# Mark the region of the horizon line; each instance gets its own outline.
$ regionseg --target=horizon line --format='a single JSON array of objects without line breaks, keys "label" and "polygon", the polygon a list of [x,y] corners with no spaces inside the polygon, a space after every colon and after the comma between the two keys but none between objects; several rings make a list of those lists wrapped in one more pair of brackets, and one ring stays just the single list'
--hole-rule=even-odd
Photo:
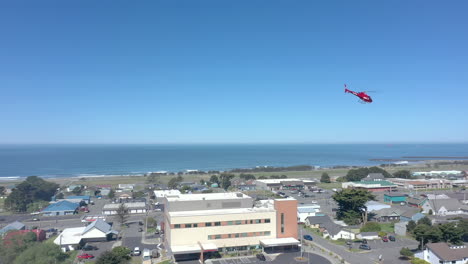
[{"label": "horizon line", "polygon": [[397,144],[468,144],[468,141],[388,141],[386,142],[377,141],[373,142],[135,142],[107,142],[103,143],[93,142],[81,142],[77,143],[69,142],[28,142],[22,143],[16,142],[10,143],[12,142],[4,143],[0,142],[0,145],[289,145],[293,144],[300,145],[309,145],[307,144],[321,145],[328,144],[326,145],[343,144],[384,144],[388,145]]}]

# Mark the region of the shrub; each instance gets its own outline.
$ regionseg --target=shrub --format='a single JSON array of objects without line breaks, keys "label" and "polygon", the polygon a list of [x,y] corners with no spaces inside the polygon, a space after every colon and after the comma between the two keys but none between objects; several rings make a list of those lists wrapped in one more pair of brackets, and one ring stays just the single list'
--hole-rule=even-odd
[{"label": "shrub", "polygon": [[368,222],[359,230],[362,232],[376,232],[381,231],[381,227],[378,223],[374,222]]},{"label": "shrub", "polygon": [[424,260],[417,258],[415,258],[410,261],[412,264],[430,264],[430,263]]},{"label": "shrub", "polygon": [[383,237],[387,235],[387,233],[383,231],[380,231],[378,234],[379,237]]}]

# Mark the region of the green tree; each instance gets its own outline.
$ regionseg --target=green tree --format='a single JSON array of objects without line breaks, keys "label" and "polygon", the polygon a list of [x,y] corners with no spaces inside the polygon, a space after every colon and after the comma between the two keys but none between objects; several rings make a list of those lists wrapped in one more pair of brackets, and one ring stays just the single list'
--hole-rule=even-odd
[{"label": "green tree", "polygon": [[260,175],[258,179],[268,179],[268,177],[263,175],[261,177]]},{"label": "green tree", "polygon": [[394,177],[397,178],[411,179],[412,177],[412,175],[410,171],[408,170],[400,170],[394,173],[393,174]]},{"label": "green tree", "polygon": [[231,185],[231,179],[235,177],[235,175],[234,174],[230,174],[224,173],[220,175],[220,181],[221,187],[225,190],[227,190]]},{"label": "green tree", "polygon": [[240,178],[247,181],[248,180],[254,180],[257,178],[252,174],[245,174],[241,173],[239,176],[239,178]]},{"label": "green tree", "polygon": [[417,221],[417,223],[418,225],[423,224],[430,226],[432,226],[432,221],[426,216],[422,218]]},{"label": "green tree", "polygon": [[368,222],[359,230],[362,232],[377,232],[381,231],[381,227],[378,223],[374,222]]},{"label": "green tree", "polygon": [[168,187],[171,189],[176,189],[178,185],[179,182],[178,182],[177,178],[171,178],[168,183]]},{"label": "green tree", "polygon": [[425,224],[419,224],[414,228],[413,233],[415,239],[420,242],[422,241],[422,244],[425,245],[429,240],[427,235],[428,233],[431,229],[431,227]]},{"label": "green tree", "polygon": [[377,167],[373,166],[375,167],[353,169],[349,170],[346,176],[346,180],[349,181],[359,181],[364,178],[368,176],[371,173],[382,173],[386,179],[392,175],[385,170],[381,168]]},{"label": "green tree", "polygon": [[328,173],[324,172],[321,176],[320,182],[323,183],[331,183],[330,176],[329,177]]},{"label": "green tree", "polygon": [[27,212],[27,206],[32,203],[40,200],[45,201],[49,201],[56,191],[59,186],[58,184],[46,181],[36,176],[29,176],[14,189],[5,200],[5,207],[9,210],[17,212]]},{"label": "green tree", "polygon": [[216,175],[212,175],[210,178],[210,182],[213,183],[215,183],[219,185],[220,183],[219,179]]},{"label": "green tree", "polygon": [[56,199],[64,199],[64,194],[61,192],[56,195]]},{"label": "green tree", "polygon": [[412,220],[408,222],[407,227],[407,232],[411,233],[415,228],[417,225],[415,221]]},{"label": "green tree", "polygon": [[107,251],[100,255],[100,257],[96,260],[96,264],[122,264],[126,262],[127,261],[123,259],[118,255],[110,251]]},{"label": "green tree", "polygon": [[115,191],[112,189],[111,189],[108,194],[108,198],[110,199],[114,199],[115,197]]},{"label": "green tree", "polygon": [[453,244],[458,244],[462,242],[463,230],[462,228],[457,226],[455,222],[451,222],[443,224],[442,224],[438,226],[442,234],[442,240],[445,242],[449,242]]},{"label": "green tree", "polygon": [[457,224],[457,225],[462,231],[462,239],[465,243],[466,242],[468,241],[468,219],[460,219]]},{"label": "green tree", "polygon": [[125,247],[121,246],[116,246],[118,247],[113,248],[111,252],[117,256],[122,260],[128,260],[132,257],[130,257],[131,250]]},{"label": "green tree", "polygon": [[375,200],[375,195],[370,192],[366,190],[358,189],[344,189],[337,192],[331,197],[337,202],[338,206],[337,218],[344,221],[349,224],[353,224],[361,222],[361,220],[365,224],[367,220],[367,208],[365,205],[366,202],[373,200]]},{"label": "green tree", "polygon": [[68,256],[67,254],[63,253],[59,246],[52,243],[33,243],[35,244],[28,248],[24,251],[20,253],[13,263],[17,264],[32,263],[39,264],[63,263],[67,260]]},{"label": "green tree", "polygon": [[124,203],[121,203],[118,208],[116,212],[117,221],[122,225],[124,225],[126,222],[129,216],[129,213],[127,208]]},{"label": "green tree", "polygon": [[405,259],[409,259],[413,257],[414,255],[414,254],[409,248],[405,247],[403,247],[400,251],[400,255]]},{"label": "green tree", "polygon": [[426,261],[422,259],[417,258],[413,258],[410,262],[412,264],[431,264],[431,263]]},{"label": "green tree", "polygon": [[72,191],[72,193],[76,195],[80,195],[82,191],[82,188],[79,186],[75,187]]},{"label": "green tree", "polygon": [[155,218],[151,217],[147,217],[146,219],[147,223],[147,226],[151,228],[156,228],[157,226],[157,220]]},{"label": "green tree", "polygon": [[200,183],[201,185],[205,185],[205,180],[204,179],[200,179]]},{"label": "green tree", "polygon": [[6,195],[5,194],[5,190],[6,192],[5,186],[0,186],[0,196]]}]

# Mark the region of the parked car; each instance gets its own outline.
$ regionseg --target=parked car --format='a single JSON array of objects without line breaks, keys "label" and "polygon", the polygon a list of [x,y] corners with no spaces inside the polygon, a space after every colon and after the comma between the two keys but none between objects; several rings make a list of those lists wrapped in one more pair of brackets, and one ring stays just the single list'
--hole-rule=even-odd
[{"label": "parked car", "polygon": [[140,251],[139,247],[135,247],[133,251],[131,253],[132,256],[139,256],[141,255],[141,251]]},{"label": "parked car", "polygon": [[32,221],[40,221],[40,219],[38,218],[33,218]]},{"label": "parked car", "polygon": [[305,235],[302,237],[306,240],[313,241],[313,237],[310,235]]},{"label": "parked car", "polygon": [[78,255],[77,258],[82,259],[90,259],[94,258],[94,256],[90,254],[85,253],[85,254]]},{"label": "parked car", "polygon": [[266,261],[266,259],[264,255],[262,254],[256,254],[257,259],[259,259],[261,261]]},{"label": "parked car", "polygon": [[362,242],[362,244],[367,244],[367,239],[363,239]]},{"label": "parked car", "polygon": [[145,224],[141,221],[139,221],[139,225],[142,226]]},{"label": "parked car", "polygon": [[390,236],[388,237],[390,241],[396,241],[395,237],[394,236]]},{"label": "parked car", "polygon": [[382,241],[384,242],[388,242],[389,240],[387,236],[383,236],[385,237],[382,237]]},{"label": "parked car", "polygon": [[140,227],[138,230],[138,232],[143,232],[143,228]]},{"label": "parked car", "polygon": [[367,250],[371,250],[371,247],[369,245],[365,244],[362,244],[358,247],[361,249]]},{"label": "parked car", "polygon": [[346,245],[349,245],[347,246],[352,245],[352,242],[348,240],[347,242],[346,240]]},{"label": "parked car", "polygon": [[81,248],[86,251],[96,250],[99,249],[95,246],[88,244],[84,244],[86,245]]}]

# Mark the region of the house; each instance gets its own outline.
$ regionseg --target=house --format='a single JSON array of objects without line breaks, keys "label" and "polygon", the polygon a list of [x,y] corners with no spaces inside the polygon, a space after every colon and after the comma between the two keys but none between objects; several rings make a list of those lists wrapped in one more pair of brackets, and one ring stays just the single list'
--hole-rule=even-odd
[{"label": "house", "polygon": [[364,178],[360,181],[381,181],[385,180],[385,178],[383,174],[381,173],[369,173],[367,177]]},{"label": "house", "polygon": [[243,191],[247,191],[256,190],[256,185],[254,184],[242,184],[237,186],[238,190]]},{"label": "house", "polygon": [[423,213],[419,212],[419,210],[415,208],[413,209],[411,208],[407,210],[400,214],[400,221],[403,222],[415,221],[415,222],[419,220],[425,216]]},{"label": "house", "polygon": [[108,184],[102,184],[100,185],[99,185],[94,186],[98,189],[109,189],[109,191],[112,187],[112,185]]},{"label": "house", "polygon": [[328,223],[332,223],[332,221],[328,215],[324,215],[326,216],[310,216],[305,219],[305,223],[307,227],[308,226],[312,228],[318,228],[322,225]]},{"label": "house", "polygon": [[[147,211],[146,203],[142,202],[136,202],[132,203],[123,203],[129,214],[137,214],[146,213]],[[120,203],[115,203],[117,204],[107,204],[103,206],[102,213],[104,215],[116,215],[118,210],[121,205]]]},{"label": "house", "polygon": [[72,215],[76,213],[79,206],[79,203],[75,203],[64,200],[56,203],[51,204],[40,212],[45,216],[49,216],[68,215]]},{"label": "house", "polygon": [[305,223],[307,217],[311,216],[315,216],[317,212],[321,211],[319,210],[320,206],[316,205],[318,206],[311,206],[297,207],[298,213],[297,211],[298,222],[301,223]]},{"label": "house", "polygon": [[380,210],[371,212],[374,214],[373,218],[380,222],[394,222],[392,221],[399,222],[400,220],[400,216],[402,212],[402,210],[395,208],[385,208]]},{"label": "house", "polygon": [[1,229],[0,230],[0,235],[2,235],[2,236],[9,231],[14,230],[25,230],[25,225],[22,223],[18,221],[16,221],[7,225]]},{"label": "house", "polygon": [[456,246],[441,242],[441,243],[426,243],[426,249],[419,253],[415,254],[415,257],[422,259],[432,264],[465,264],[468,260],[468,249],[466,245]]},{"label": "house", "polygon": [[67,192],[71,192],[76,188],[82,189],[86,186],[80,185],[69,185],[66,189]]},{"label": "house", "polygon": [[358,237],[356,238],[361,239],[374,240],[379,239],[378,233],[376,232],[362,232],[356,236]]},{"label": "house", "polygon": [[400,193],[393,192],[391,193],[385,193],[384,196],[384,202],[393,204],[400,203],[406,203],[407,195]]},{"label": "house", "polygon": [[429,204],[431,208],[435,216],[436,215],[442,216],[449,215],[468,214],[468,206],[460,203],[457,199],[450,198],[451,199],[429,200]]},{"label": "house", "polygon": [[423,208],[423,206],[427,201],[428,200],[427,198],[423,198],[409,197],[407,200],[407,205],[411,207],[422,208]]},{"label": "house", "polygon": [[35,229],[31,230],[18,230],[9,232],[4,236],[3,241],[5,245],[10,244],[13,242],[11,241],[15,236],[20,235],[24,235],[31,232],[35,234],[36,236],[37,241],[41,242],[42,241],[46,239],[46,233],[44,230],[40,229]]},{"label": "house", "polygon": [[391,206],[387,204],[380,203],[376,201],[369,201],[365,203],[365,207],[366,206],[368,212],[376,211],[387,208],[391,208]]},{"label": "house", "polygon": [[320,228],[323,233],[324,238],[329,237],[333,240],[343,239],[352,240],[356,238],[356,236],[352,231],[332,222],[328,223],[322,224]]},{"label": "house", "polygon": [[382,181],[363,181],[347,182],[343,182],[342,184],[342,188],[344,189],[348,188],[355,189],[362,189],[374,192],[379,192],[396,190],[397,186],[397,185],[385,180],[380,180]]},{"label": "house", "polygon": [[134,184],[120,184],[119,183],[118,188],[125,191],[132,191],[134,188]]},{"label": "house", "polygon": [[132,199],[132,194],[130,193],[124,192],[126,193],[122,193],[117,196],[118,201],[121,202],[127,201],[131,199]]},{"label": "house", "polygon": [[88,242],[93,242],[106,241],[114,239],[118,234],[118,232],[112,229],[110,225],[104,221],[99,219],[84,227],[68,228],[64,229],[60,235],[53,242],[58,245],[65,251],[70,250],[74,250]]}]

